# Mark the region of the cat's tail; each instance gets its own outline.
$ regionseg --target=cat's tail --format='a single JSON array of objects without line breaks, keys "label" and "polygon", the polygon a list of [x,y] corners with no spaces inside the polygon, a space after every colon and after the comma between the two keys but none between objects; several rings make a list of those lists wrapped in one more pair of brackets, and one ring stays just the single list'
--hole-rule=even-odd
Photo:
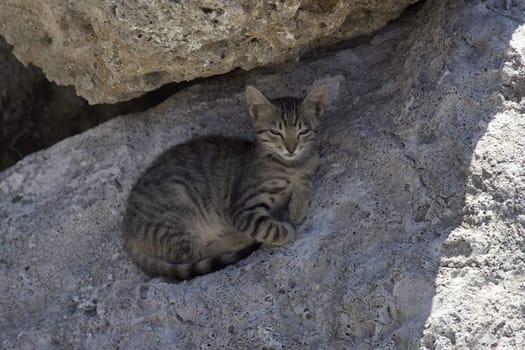
[{"label": "cat's tail", "polygon": [[227,252],[223,253],[203,259],[194,263],[173,263],[164,259],[140,253],[139,256],[135,255],[135,261],[145,272],[151,276],[157,276],[169,279],[182,280],[188,280],[198,276],[216,271],[247,257],[261,246],[261,243],[256,242],[248,246],[237,251]]}]

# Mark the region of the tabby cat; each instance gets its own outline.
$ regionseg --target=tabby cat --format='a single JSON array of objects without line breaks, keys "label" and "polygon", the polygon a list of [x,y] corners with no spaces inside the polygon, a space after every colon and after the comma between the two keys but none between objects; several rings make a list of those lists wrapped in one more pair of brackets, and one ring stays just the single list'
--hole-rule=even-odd
[{"label": "tabby cat", "polygon": [[309,205],[312,188],[312,177],[318,167],[319,157],[314,140],[320,117],[323,112],[327,89],[324,84],[314,88],[303,100],[287,97],[270,101],[254,87],[248,86],[245,92],[250,114],[256,133],[256,141],[218,136],[210,136],[194,139],[173,147],[157,158],[139,179],[131,191],[124,221],[124,236],[125,246],[135,263],[149,275],[173,279],[184,280],[216,270],[244,258],[262,244],[281,246],[294,239],[294,228],[285,219],[297,224],[304,219]]}]

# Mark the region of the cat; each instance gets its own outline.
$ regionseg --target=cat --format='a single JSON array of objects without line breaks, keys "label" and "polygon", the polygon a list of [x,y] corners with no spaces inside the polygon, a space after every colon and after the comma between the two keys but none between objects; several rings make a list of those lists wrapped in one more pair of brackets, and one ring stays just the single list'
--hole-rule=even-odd
[{"label": "cat", "polygon": [[323,111],[328,90],[326,85],[319,85],[311,90],[304,100],[288,97],[270,100],[254,87],[248,85],[245,91],[249,112],[256,134],[255,142],[243,139],[218,136],[205,136],[174,146],[158,157],[142,175],[131,190],[123,223],[125,248],[135,263],[148,275],[178,280],[185,280],[217,270],[244,258],[263,244],[281,246],[294,239],[294,228],[286,219],[296,224],[302,222],[309,208],[312,189],[312,178],[319,165],[319,156],[315,140],[316,131]]}]

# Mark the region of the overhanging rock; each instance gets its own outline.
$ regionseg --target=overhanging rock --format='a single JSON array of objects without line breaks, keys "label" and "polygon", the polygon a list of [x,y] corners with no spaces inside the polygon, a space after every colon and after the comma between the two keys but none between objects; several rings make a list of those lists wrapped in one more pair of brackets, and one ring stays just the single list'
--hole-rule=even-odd
[{"label": "overhanging rock", "polygon": [[387,0],[373,1],[351,0],[295,0],[279,1],[241,0],[219,1],[213,0],[179,1],[157,0],[146,1],[140,0],[80,0],[74,1],[52,0],[41,1],[25,0],[2,0],[0,4],[0,31],[14,47],[14,53],[24,64],[31,63],[42,68],[48,78],[61,85],[74,85],[78,93],[92,103],[112,103],[135,97],[169,82],[177,82],[224,73],[236,68],[249,69],[266,64],[297,60],[302,53],[315,47],[377,30],[399,15],[405,7],[418,0]]}]

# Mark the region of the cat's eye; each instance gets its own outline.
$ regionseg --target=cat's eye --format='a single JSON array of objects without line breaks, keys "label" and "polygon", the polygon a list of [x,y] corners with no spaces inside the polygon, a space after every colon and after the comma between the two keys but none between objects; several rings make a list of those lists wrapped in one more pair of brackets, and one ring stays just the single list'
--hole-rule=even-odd
[{"label": "cat's eye", "polygon": [[303,130],[298,133],[299,136],[303,136],[309,134],[311,130],[307,129]]},{"label": "cat's eye", "polygon": [[270,129],[269,132],[273,135],[282,137],[282,135],[279,131],[272,129]]}]

